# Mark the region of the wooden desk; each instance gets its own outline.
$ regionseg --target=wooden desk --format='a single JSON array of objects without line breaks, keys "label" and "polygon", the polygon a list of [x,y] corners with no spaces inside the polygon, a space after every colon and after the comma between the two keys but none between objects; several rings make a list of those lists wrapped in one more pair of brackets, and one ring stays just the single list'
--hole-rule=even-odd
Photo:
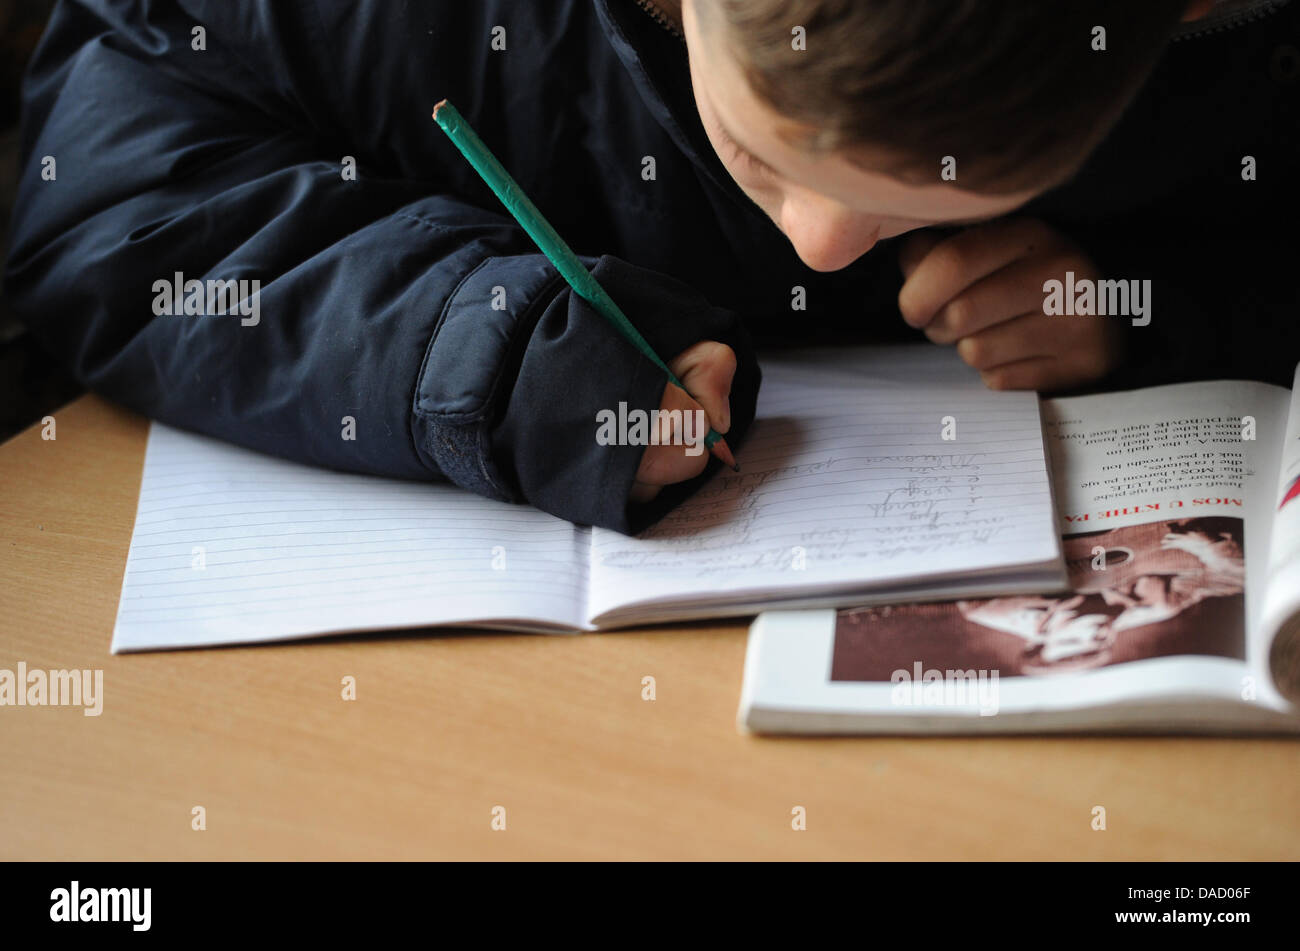
[{"label": "wooden desk", "polygon": [[[740,735],[735,726],[745,638],[742,624],[572,637],[463,634],[374,635],[285,645],[110,656],[108,648],[134,515],[146,432],[145,421],[92,396],[57,412],[57,440],[44,441],[35,427],[0,447],[0,667],[103,668],[105,703],[98,719],[66,707],[0,707],[0,859],[745,858],[1300,859],[1300,745],[1288,739],[766,739]],[[1107,831],[1090,829],[1092,806],[1107,807]],[[657,701],[641,701],[641,677],[657,679]],[[807,808],[807,831],[791,831],[791,808]],[[344,675],[357,677],[357,701],[339,697]],[[506,806],[506,832],[491,831],[491,809]],[[206,808],[207,830],[191,831],[191,807]]]}]

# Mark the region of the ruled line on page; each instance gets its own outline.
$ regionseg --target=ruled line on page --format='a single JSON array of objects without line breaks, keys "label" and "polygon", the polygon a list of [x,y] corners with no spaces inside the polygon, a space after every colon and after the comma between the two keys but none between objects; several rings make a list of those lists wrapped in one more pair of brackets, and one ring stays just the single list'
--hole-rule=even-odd
[{"label": "ruled line on page", "polygon": [[154,423],[151,427],[138,509],[114,635],[114,650],[188,646],[242,639],[268,640],[340,630],[515,617],[558,626],[579,627],[585,615],[589,532],[531,508],[484,499],[454,487],[316,470]]},{"label": "ruled line on page", "polygon": [[726,591],[793,591],[813,584],[878,579],[902,582],[946,572],[954,575],[1059,558],[1038,404],[1034,393],[992,393],[948,351],[932,347],[894,359],[833,352],[775,357],[766,361],[757,417],[738,454],[742,472],[720,471],[707,485],[636,540],[598,529],[592,535],[593,565],[590,586],[595,616],[617,609],[633,578],[647,599],[715,598]]}]

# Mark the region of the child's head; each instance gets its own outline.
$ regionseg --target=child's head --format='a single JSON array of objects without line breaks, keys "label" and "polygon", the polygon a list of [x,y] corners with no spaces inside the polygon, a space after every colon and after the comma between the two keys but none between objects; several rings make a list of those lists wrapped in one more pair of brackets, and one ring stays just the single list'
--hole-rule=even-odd
[{"label": "child's head", "polygon": [[[819,271],[842,269],[881,240],[920,227],[982,220],[1006,214],[1073,174],[1111,126],[1154,65],[1177,22],[1204,13],[1211,0],[1048,0],[999,4],[963,0],[684,0],[681,11],[695,95],[704,127],[721,159],[740,186],[784,231],[805,263]],[[956,173],[955,180],[940,178],[945,168]]]}]

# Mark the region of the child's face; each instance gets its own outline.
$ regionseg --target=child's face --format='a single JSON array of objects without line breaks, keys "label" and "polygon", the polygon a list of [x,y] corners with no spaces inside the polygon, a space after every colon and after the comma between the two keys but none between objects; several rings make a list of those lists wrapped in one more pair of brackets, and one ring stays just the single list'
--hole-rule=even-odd
[{"label": "child's face", "polygon": [[[815,154],[791,144],[779,132],[799,128],[755,97],[726,46],[722,24],[700,24],[694,0],[683,0],[682,15],[695,99],[705,129],[720,159],[738,185],[784,232],[805,264],[817,271],[835,271],[850,264],[881,240],[931,225],[961,224],[1001,217],[1033,198],[1037,191],[992,196],[964,191],[940,180],[942,156],[934,156],[934,185],[914,186],[873,172],[839,154]],[[962,156],[956,155],[958,180]]]}]

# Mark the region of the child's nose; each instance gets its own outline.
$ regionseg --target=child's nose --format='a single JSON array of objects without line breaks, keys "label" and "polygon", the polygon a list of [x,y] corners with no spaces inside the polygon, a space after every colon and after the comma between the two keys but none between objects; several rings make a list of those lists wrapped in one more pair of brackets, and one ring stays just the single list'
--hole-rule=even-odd
[{"label": "child's nose", "polygon": [[814,199],[787,199],[782,206],[781,226],[802,261],[814,270],[822,272],[835,271],[847,266],[871,249],[878,239],[881,225],[880,219],[852,211],[837,203]]}]

